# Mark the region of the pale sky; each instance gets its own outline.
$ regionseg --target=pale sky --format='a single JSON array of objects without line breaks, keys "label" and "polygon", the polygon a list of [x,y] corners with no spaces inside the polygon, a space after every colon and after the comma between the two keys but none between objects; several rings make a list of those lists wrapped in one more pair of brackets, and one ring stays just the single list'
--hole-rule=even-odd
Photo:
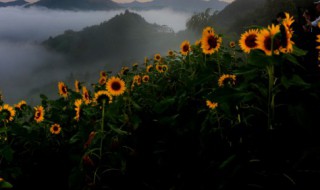
[{"label": "pale sky", "polygon": [[[135,0],[113,0],[114,2],[123,3],[133,2]],[[137,0],[136,1],[140,2],[144,2],[153,1],[151,0]],[[16,0],[0,0],[0,2],[5,2],[14,1]],[[229,2],[229,3],[235,0],[220,0],[222,1]],[[39,0],[37,0],[25,0],[29,2],[35,2]]]}]

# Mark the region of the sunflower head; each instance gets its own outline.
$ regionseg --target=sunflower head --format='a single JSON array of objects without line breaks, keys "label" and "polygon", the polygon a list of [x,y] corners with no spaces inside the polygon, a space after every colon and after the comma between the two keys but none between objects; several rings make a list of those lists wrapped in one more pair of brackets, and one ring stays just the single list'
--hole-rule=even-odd
[{"label": "sunflower head", "polygon": [[80,117],[81,106],[83,102],[82,99],[77,99],[76,101],[75,99],[74,107],[75,105],[76,116],[73,118],[77,121],[79,121]]},{"label": "sunflower head", "polygon": [[227,84],[232,86],[235,85],[236,79],[236,75],[230,74],[224,74],[221,76],[220,77],[218,81],[218,86],[221,87],[225,86]]},{"label": "sunflower head", "polygon": [[161,55],[159,53],[154,55],[154,60],[159,62],[161,59]]},{"label": "sunflower head", "polygon": [[213,28],[209,26],[205,28],[204,28],[202,32],[202,36],[209,35],[209,34],[214,35],[215,32]]},{"label": "sunflower head", "polygon": [[109,93],[113,96],[117,96],[121,95],[125,92],[126,88],[125,81],[118,77],[114,77],[114,76],[110,78],[109,78],[108,82],[107,80],[106,88]]},{"label": "sunflower head", "polygon": [[25,108],[27,104],[25,100],[23,100],[18,103],[14,105],[14,107],[20,110],[24,109]]},{"label": "sunflower head", "polygon": [[93,100],[95,103],[102,104],[104,100],[105,102],[106,103],[110,103],[108,104],[112,103],[112,101],[113,99],[111,94],[106,90],[101,90],[97,92],[96,92],[94,96],[94,100]]},{"label": "sunflower head", "polygon": [[107,77],[107,72],[105,71],[100,71],[100,77]]},{"label": "sunflower head", "polygon": [[161,73],[163,72],[162,67],[162,65],[161,64],[157,64],[156,66],[156,70]]},{"label": "sunflower head", "polygon": [[74,84],[75,88],[75,92],[80,92],[80,82],[77,80],[75,80]]},{"label": "sunflower head", "polygon": [[120,73],[122,75],[127,75],[129,71],[129,67],[128,67],[125,66],[121,68]]},{"label": "sunflower head", "polygon": [[256,41],[259,31],[258,29],[249,29],[249,30],[242,34],[241,34],[240,38],[239,43],[240,48],[246,53],[250,53],[250,51],[257,48],[257,44]]},{"label": "sunflower head", "polygon": [[153,69],[153,65],[148,65],[146,68],[146,72],[148,73],[152,71]]},{"label": "sunflower head", "polygon": [[187,40],[186,40],[182,42],[180,46],[180,53],[183,55],[188,55],[191,51],[191,46],[189,41]]},{"label": "sunflower head", "polygon": [[218,105],[218,103],[210,101],[211,100],[206,100],[206,104],[208,108],[209,107],[211,109],[215,109]]},{"label": "sunflower head", "polygon": [[234,41],[230,41],[229,44],[230,49],[231,48],[235,48],[236,44]]},{"label": "sunflower head", "polygon": [[34,120],[38,123],[42,122],[44,119],[45,110],[44,110],[43,106],[39,105],[41,106],[38,106],[34,107],[35,111],[34,116]]},{"label": "sunflower head", "polygon": [[56,135],[59,134],[60,134],[61,130],[61,126],[59,124],[55,123],[56,124],[51,125],[50,130],[51,133]]},{"label": "sunflower head", "polygon": [[169,58],[170,57],[174,57],[175,55],[174,51],[173,50],[169,50],[168,53]]},{"label": "sunflower head", "polygon": [[148,75],[144,75],[142,78],[143,83],[144,82],[148,82],[150,80],[150,76]]},{"label": "sunflower head", "polygon": [[65,98],[69,97],[68,96],[68,91],[67,87],[64,82],[59,82],[58,85],[59,92],[60,96],[64,97]]},{"label": "sunflower head", "polygon": [[13,120],[16,113],[16,110],[15,112],[14,108],[7,104],[2,105],[4,106],[0,106],[0,116],[4,122],[14,121]]},{"label": "sunflower head", "polygon": [[100,76],[98,83],[99,81],[99,85],[101,85],[101,86],[106,84],[107,78],[103,76],[101,78]]},{"label": "sunflower head", "polygon": [[141,85],[142,79],[140,75],[135,75],[133,78],[133,84],[137,84],[138,86]]},{"label": "sunflower head", "polygon": [[219,50],[220,47],[222,42],[222,38],[217,35],[216,35],[213,33],[208,33],[210,34],[203,35],[201,41],[201,47],[204,54],[212,54]]},{"label": "sunflower head", "polygon": [[82,88],[82,99],[85,104],[89,104],[91,102],[89,93],[86,87],[84,85]]},{"label": "sunflower head", "polygon": [[274,53],[279,52],[279,49],[281,45],[281,39],[279,38],[280,32],[280,27],[281,26],[272,24],[270,27],[269,25],[267,29],[262,29],[258,35],[257,38],[256,43],[257,41],[257,48],[265,52],[266,55],[270,56]]}]

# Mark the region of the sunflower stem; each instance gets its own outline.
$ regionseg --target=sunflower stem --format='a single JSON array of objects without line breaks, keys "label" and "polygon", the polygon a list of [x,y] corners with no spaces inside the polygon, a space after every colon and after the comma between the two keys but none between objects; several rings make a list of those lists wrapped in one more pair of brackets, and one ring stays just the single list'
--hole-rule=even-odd
[{"label": "sunflower stem", "polygon": [[100,142],[100,160],[102,157],[103,141],[104,137],[104,126],[105,110],[105,105],[106,101],[104,98],[102,101],[102,118],[101,123],[101,127],[100,131],[101,129],[101,135],[102,133],[101,137]]},{"label": "sunflower stem", "polygon": [[274,104],[274,100],[273,87],[275,79],[274,74],[274,66],[275,65],[271,64],[267,66],[268,75],[269,79],[268,90],[268,126],[271,131],[273,128],[274,110],[275,105]]}]

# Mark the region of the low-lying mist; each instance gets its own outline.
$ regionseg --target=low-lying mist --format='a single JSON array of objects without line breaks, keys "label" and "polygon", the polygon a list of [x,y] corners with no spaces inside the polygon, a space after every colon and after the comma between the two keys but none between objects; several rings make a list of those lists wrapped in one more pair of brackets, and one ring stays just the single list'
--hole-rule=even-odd
[{"label": "low-lying mist", "polygon": [[[35,96],[32,92],[43,92],[44,94],[54,92],[58,93],[57,82],[68,79],[87,80],[82,82],[88,82],[87,86],[94,80],[98,80],[100,70],[119,69],[119,65],[110,66],[106,67],[104,66],[108,60],[99,64],[78,67],[70,66],[63,55],[46,50],[41,44],[44,40],[64,33],[67,30],[79,31],[86,27],[97,25],[112,18],[126,10],[104,11],[73,11],[51,10],[44,8],[36,8],[6,7],[0,9],[0,21],[1,25],[0,30],[0,90],[4,98],[3,99],[5,103],[14,104],[21,100],[25,100],[30,104],[35,104],[39,102],[39,94]],[[161,10],[137,11],[133,11],[145,18],[147,22],[170,26],[176,32],[185,29],[185,24],[187,20],[192,14],[175,12],[169,9],[163,9]],[[91,78],[94,74],[98,75],[96,79]],[[74,84],[68,84],[72,89]],[[121,62],[121,56],[117,62]]]}]

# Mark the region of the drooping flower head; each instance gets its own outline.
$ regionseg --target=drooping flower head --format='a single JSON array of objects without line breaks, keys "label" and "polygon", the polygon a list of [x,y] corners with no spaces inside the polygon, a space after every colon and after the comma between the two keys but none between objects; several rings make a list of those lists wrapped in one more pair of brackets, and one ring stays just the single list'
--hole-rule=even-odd
[{"label": "drooping flower head", "polygon": [[104,99],[105,102],[110,104],[110,102],[111,104],[113,99],[111,94],[106,90],[100,90],[94,94],[94,99],[92,100],[96,103],[101,104],[103,101]]},{"label": "drooping flower head", "polygon": [[257,37],[259,32],[258,29],[249,29],[249,30],[240,35],[239,45],[242,50],[246,53],[251,53],[249,52],[253,49],[256,49],[258,44],[256,42]]},{"label": "drooping flower head", "polygon": [[236,79],[236,75],[230,74],[223,74],[218,80],[218,85],[219,87],[223,87],[225,84],[234,85],[235,85]]},{"label": "drooping flower head", "polygon": [[109,93],[113,96],[117,96],[121,95],[125,92],[126,88],[125,82],[120,78],[116,77],[112,76],[114,77],[109,78],[108,82],[107,80],[106,88]]},{"label": "drooping flower head", "polygon": [[34,120],[38,123],[42,122],[44,119],[45,110],[44,110],[43,106],[39,105],[41,106],[38,106],[34,107],[35,111],[34,116]]}]

